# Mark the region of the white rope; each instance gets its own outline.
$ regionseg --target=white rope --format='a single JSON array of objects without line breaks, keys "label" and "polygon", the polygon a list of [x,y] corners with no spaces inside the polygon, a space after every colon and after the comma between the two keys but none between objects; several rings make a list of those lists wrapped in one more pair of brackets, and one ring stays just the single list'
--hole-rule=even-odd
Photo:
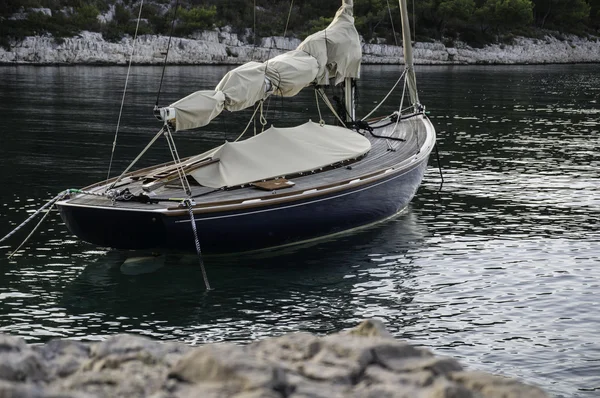
[{"label": "white rope", "polygon": [[139,25],[141,19],[141,15],[143,4],[143,0],[140,3],[140,7],[134,37],[132,44],[132,48],[129,59],[129,63],[126,77],[125,86],[123,92],[117,124],[111,154],[107,176],[107,181],[110,177],[110,174],[116,146],[122,113],[126,94],[132,61],[133,56],[135,49],[135,47]]},{"label": "white rope", "polygon": [[392,133],[396,131],[398,124],[401,118],[402,112],[402,108],[405,95],[405,93],[407,85],[407,79],[405,79],[404,82],[402,95],[400,105],[399,104],[398,116],[395,124],[394,129]]},{"label": "white rope", "polygon": [[316,104],[319,116],[319,123],[320,125],[324,125],[325,123],[322,116],[319,103],[319,97],[316,89],[315,92],[315,96]]},{"label": "white rope", "polygon": [[246,132],[250,126],[250,125],[254,119],[255,116],[259,108],[257,107],[256,107],[254,112],[245,128],[242,132],[234,141],[235,142],[242,138],[242,137]]},{"label": "white rope", "polygon": [[388,93],[371,112],[361,119],[361,121],[363,121],[370,117],[373,113],[377,111],[381,105],[385,102],[395,89],[406,73],[406,68]]},{"label": "white rope", "polygon": [[262,128],[261,127],[261,132],[264,132],[265,127],[267,124],[268,123],[266,118],[263,113],[263,107],[264,101],[261,101],[260,104],[260,113],[259,120],[261,124]]},{"label": "white rope", "polygon": [[333,106],[326,95],[322,89],[323,88],[319,88],[318,90],[321,97],[324,102],[332,112],[341,124],[345,127],[347,127],[345,122],[343,121],[335,110]]}]

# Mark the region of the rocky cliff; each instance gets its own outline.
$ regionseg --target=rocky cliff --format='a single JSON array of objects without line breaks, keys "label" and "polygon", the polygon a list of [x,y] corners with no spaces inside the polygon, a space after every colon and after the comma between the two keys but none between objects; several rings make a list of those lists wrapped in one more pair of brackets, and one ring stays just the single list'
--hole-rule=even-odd
[{"label": "rocky cliff", "polygon": [[455,359],[435,356],[429,351],[392,338],[378,321],[365,321],[355,329],[319,338],[307,333],[296,333],[263,340],[244,346],[227,343],[192,347],[177,343],[163,343],[132,335],[116,335],[96,344],[65,340],[55,340],[43,345],[29,346],[20,338],[0,334],[0,397],[76,398],[95,397],[143,397],[166,398],[186,397],[289,398],[343,398],[362,397],[385,398],[547,398],[541,389],[511,379],[465,370]]},{"label": "rocky cliff", "polygon": [[[549,35],[543,39],[516,38],[511,45],[491,44],[479,50],[458,42],[451,48],[439,42],[429,43],[416,43],[414,47],[415,63],[420,64],[533,64],[556,63],[585,63],[600,62],[600,38],[588,39],[571,36],[561,41]],[[99,33],[82,32],[79,36],[57,40],[51,37],[30,37],[12,45],[10,50],[0,48],[0,63],[5,64],[126,64],[132,52],[133,39],[127,37],[116,43],[105,41]],[[191,39],[173,38],[168,56],[169,64],[238,64],[253,60],[264,60],[294,48],[300,43],[299,39],[276,37],[264,38],[258,46],[249,45],[227,29],[201,32]],[[135,46],[132,59],[133,64],[163,64],[168,42],[168,36],[140,36]],[[396,64],[402,61],[402,48],[383,44],[363,44],[363,62],[375,64]]]}]

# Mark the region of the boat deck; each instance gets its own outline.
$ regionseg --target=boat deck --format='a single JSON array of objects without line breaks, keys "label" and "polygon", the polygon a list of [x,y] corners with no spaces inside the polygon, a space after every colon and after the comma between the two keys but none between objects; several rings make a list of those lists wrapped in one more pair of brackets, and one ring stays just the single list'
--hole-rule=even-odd
[{"label": "boat deck", "polygon": [[[427,135],[426,126],[428,122],[425,118],[419,116],[399,121],[397,127],[393,124],[374,130],[375,135],[388,136],[405,139],[405,141],[400,141],[374,137],[367,132],[366,136],[371,142],[372,147],[369,153],[363,158],[354,162],[335,168],[287,178],[295,185],[281,189],[268,191],[252,186],[248,186],[225,189],[217,189],[191,184],[192,196],[197,205],[206,205],[210,203],[226,201],[241,201],[264,198],[276,194],[287,194],[298,193],[344,181],[351,180],[383,170],[408,164],[416,157]],[[161,201],[157,203],[142,203],[134,201],[112,201],[106,197],[83,194],[77,195],[66,201],[71,204],[83,206],[109,206],[122,209],[136,209],[153,210],[177,207],[182,199],[176,200],[187,196],[181,186],[181,182],[178,179],[153,191],[150,197]],[[136,195],[142,192],[142,181],[136,181],[126,177],[117,186],[119,190],[128,188],[132,194]],[[101,184],[84,189],[100,193],[105,192],[106,184]]]}]

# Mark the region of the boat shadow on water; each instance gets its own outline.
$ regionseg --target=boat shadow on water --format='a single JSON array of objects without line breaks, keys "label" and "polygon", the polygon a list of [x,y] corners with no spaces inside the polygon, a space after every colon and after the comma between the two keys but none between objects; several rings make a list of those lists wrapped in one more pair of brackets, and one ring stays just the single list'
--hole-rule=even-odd
[{"label": "boat shadow on water", "polygon": [[[144,261],[136,260],[138,264],[126,266],[127,259],[123,252],[111,251],[89,264],[65,290],[60,301],[68,312],[74,314],[101,313],[110,315],[137,318],[142,314],[154,319],[168,319],[169,323],[181,324],[208,323],[231,316],[237,307],[250,307],[255,311],[272,307],[285,312],[281,304],[314,300],[350,303],[353,290],[357,284],[368,282],[373,272],[382,265],[381,259],[387,256],[404,258],[397,271],[403,278],[410,279],[415,267],[411,252],[422,245],[426,234],[425,226],[419,224],[415,212],[409,207],[405,212],[389,220],[355,232],[296,246],[240,255],[207,256],[204,260],[213,290],[206,293],[196,255],[173,253]],[[347,319],[351,314],[338,314],[341,319]],[[343,306],[336,311],[350,310]],[[146,273],[136,271],[145,269]],[[372,252],[377,246],[377,253]]]}]

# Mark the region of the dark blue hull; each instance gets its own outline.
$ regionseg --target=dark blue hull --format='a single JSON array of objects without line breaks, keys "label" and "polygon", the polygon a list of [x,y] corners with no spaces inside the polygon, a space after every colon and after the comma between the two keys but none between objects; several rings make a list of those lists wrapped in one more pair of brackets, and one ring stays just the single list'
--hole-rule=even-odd
[{"label": "dark blue hull", "polygon": [[[298,198],[271,205],[254,206],[233,211],[205,212],[196,211],[195,220],[203,253],[225,253],[249,251],[297,243],[365,226],[390,217],[406,207],[414,195],[423,177],[427,164],[427,157],[407,169],[395,171],[367,183],[351,185],[342,190],[338,190],[304,199]],[[71,232],[86,241],[101,246],[119,249],[166,249],[194,251],[195,247],[189,214],[180,210],[174,215],[161,213],[96,207],[75,206],[59,205],[61,216]]]}]

